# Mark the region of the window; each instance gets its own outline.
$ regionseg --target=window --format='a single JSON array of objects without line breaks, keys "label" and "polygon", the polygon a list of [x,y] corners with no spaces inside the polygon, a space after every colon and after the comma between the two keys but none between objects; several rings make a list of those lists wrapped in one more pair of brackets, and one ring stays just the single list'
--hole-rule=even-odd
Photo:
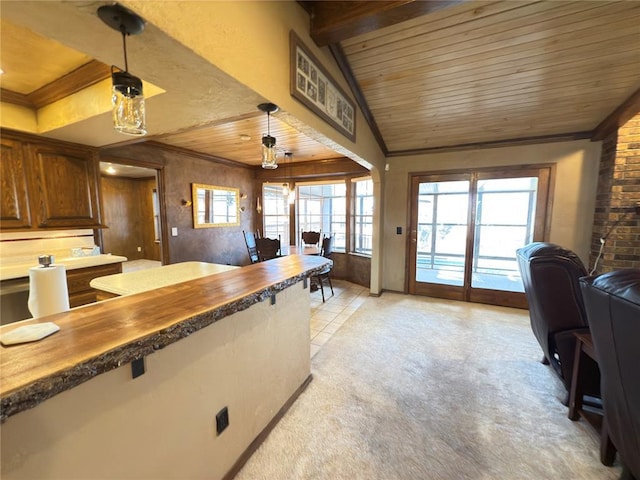
[{"label": "window", "polygon": [[288,196],[283,193],[282,185],[267,184],[263,184],[263,229],[262,236],[272,238],[280,238],[282,245],[289,245],[289,227],[290,223],[289,216],[289,211]]},{"label": "window", "polygon": [[354,210],[352,239],[353,243],[353,252],[368,255],[372,255],[373,219],[374,198],[373,193],[373,183],[371,179],[359,179],[353,181],[355,206]]},{"label": "window", "polygon": [[341,251],[346,251],[346,182],[326,183],[298,184],[297,189],[298,194],[297,215],[298,231],[322,231],[323,235],[334,235],[334,250]]}]

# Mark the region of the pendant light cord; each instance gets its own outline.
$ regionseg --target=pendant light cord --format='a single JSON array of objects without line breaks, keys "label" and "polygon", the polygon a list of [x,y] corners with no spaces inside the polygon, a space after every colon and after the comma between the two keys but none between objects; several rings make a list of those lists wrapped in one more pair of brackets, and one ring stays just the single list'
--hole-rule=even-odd
[{"label": "pendant light cord", "polygon": [[127,57],[126,40],[127,33],[125,25],[120,25],[120,29],[122,34],[123,44],[124,56],[125,68],[125,72],[128,72],[128,61]]}]

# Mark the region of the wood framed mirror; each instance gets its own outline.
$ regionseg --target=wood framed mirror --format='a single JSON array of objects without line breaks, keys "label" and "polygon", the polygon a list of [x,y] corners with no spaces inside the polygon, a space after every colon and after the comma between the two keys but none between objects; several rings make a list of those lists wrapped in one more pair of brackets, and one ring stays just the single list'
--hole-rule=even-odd
[{"label": "wood framed mirror", "polygon": [[194,183],[192,185],[192,203],[194,228],[205,228],[227,226],[240,226],[239,189],[235,188],[224,187]]}]

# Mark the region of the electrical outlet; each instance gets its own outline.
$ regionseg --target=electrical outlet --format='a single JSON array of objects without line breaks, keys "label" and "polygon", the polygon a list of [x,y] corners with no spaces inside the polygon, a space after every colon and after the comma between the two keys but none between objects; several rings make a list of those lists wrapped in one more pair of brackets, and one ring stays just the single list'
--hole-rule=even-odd
[{"label": "electrical outlet", "polygon": [[138,246],[137,249],[138,252],[142,252],[142,247]]},{"label": "electrical outlet", "polygon": [[178,236],[178,228],[176,227],[171,227],[171,236],[175,237]]},{"label": "electrical outlet", "polygon": [[216,427],[217,435],[219,435],[228,427],[229,423],[228,409],[225,405],[225,407],[219,411],[216,415]]}]

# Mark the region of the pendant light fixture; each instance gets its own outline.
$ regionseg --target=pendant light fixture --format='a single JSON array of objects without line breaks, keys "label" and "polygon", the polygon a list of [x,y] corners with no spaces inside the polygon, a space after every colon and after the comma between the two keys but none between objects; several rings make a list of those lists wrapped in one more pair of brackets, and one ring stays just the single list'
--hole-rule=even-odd
[{"label": "pendant light fixture", "polygon": [[143,91],[143,85],[141,80],[128,72],[128,63],[126,45],[126,36],[140,34],[144,29],[144,21],[135,13],[116,3],[112,5],[105,5],[98,8],[97,13],[101,20],[110,27],[122,34],[125,70],[115,66],[111,66],[112,82],[112,99],[114,128],[121,133],[134,136],[142,136],[146,134],[145,101]]},{"label": "pendant light fixture", "polygon": [[[288,165],[291,161],[293,153],[288,151],[287,150],[284,154],[285,175],[286,174],[288,169],[287,167]],[[282,195],[287,196],[291,195],[290,194],[290,186],[288,182],[286,182],[282,184]]]},{"label": "pendant light fixture", "polygon": [[267,123],[268,129],[267,134],[262,136],[262,168],[267,169],[276,169],[278,166],[277,161],[276,138],[270,135],[270,114],[278,111],[279,107],[272,103],[262,103],[257,106],[259,110],[267,113]]}]

